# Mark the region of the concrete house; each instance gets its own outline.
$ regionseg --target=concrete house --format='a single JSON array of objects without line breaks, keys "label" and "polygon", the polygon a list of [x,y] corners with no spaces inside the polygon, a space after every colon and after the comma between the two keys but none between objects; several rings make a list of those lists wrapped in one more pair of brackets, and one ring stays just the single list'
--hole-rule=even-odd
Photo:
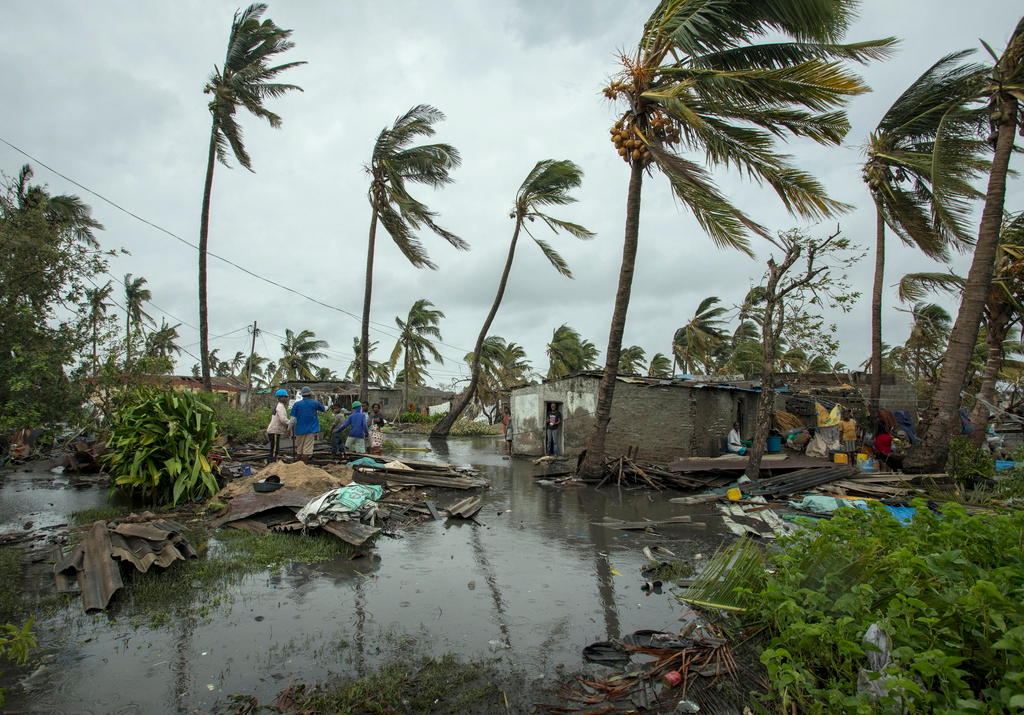
[{"label": "concrete house", "polygon": [[[738,421],[745,435],[752,431],[760,389],[755,382],[720,378],[666,379],[620,376],[615,389],[606,446],[610,454],[624,454],[631,446],[639,449],[639,458],[657,461],[669,461],[676,458],[719,455],[721,437],[727,434],[733,422]],[[582,449],[593,425],[601,373],[589,372],[513,389],[511,396],[514,453],[528,455],[543,454],[544,422],[548,403],[557,403],[564,419],[559,438],[563,455],[577,455]]]},{"label": "concrete house", "polygon": [[[670,379],[618,376],[606,440],[608,454],[624,454],[631,448],[639,449],[639,458],[662,462],[685,457],[713,457],[721,454],[721,440],[737,421],[744,439],[752,436],[761,381],[735,376],[698,376]],[[563,416],[563,424],[558,437],[563,455],[579,455],[594,423],[601,372],[594,371],[515,388],[510,392],[514,453],[539,456],[544,450],[544,423],[548,403],[556,402]],[[816,424],[815,401],[828,406],[837,403],[853,408],[856,417],[866,413],[867,377],[862,372],[847,375],[825,374],[777,374],[774,410],[785,410],[799,417],[808,427]],[[916,396],[912,386],[901,378],[883,375],[882,408],[916,413]]]}]

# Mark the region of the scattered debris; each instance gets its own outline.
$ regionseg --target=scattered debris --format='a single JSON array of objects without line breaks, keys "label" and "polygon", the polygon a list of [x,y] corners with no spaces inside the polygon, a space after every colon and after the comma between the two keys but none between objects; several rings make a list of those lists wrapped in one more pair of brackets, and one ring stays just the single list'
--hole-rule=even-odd
[{"label": "scattered debris", "polygon": [[463,519],[472,519],[480,510],[482,506],[482,498],[478,496],[474,497],[468,497],[453,504],[446,509],[450,517],[455,517]]}]

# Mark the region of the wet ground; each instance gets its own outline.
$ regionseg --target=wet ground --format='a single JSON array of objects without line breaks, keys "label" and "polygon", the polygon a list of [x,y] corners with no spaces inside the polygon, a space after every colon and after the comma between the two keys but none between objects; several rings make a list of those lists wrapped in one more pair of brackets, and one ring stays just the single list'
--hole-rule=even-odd
[{"label": "wet ground", "polygon": [[[135,625],[129,618],[81,614],[77,603],[39,626],[42,650],[55,660],[33,672],[24,687],[5,675],[0,684],[9,688],[5,711],[60,713],[159,713],[208,712],[232,694],[247,693],[266,703],[290,681],[313,682],[364,674],[393,658],[454,653],[464,660],[490,659],[543,688],[555,685],[556,667],[581,668],[583,645],[645,628],[673,630],[686,609],[668,593],[647,595],[641,588],[642,546],[662,543],[685,559],[710,554],[727,534],[717,518],[701,516],[708,508],[670,505],[671,492],[543,486],[532,476],[544,470],[527,459],[502,457],[493,438],[442,442],[429,454],[410,452],[411,457],[474,465],[491,480],[477,524],[428,522],[403,533],[402,538],[377,540],[370,558],[293,565],[281,571],[263,571],[229,587],[227,596],[206,618],[178,620],[157,628]],[[47,476],[14,473],[0,485],[0,530],[21,525],[26,518],[61,523],[71,511],[105,504],[106,488],[49,487]],[[631,521],[689,514],[708,525],[659,527],[659,533],[623,532],[595,525],[606,516]],[[402,437],[403,445],[427,445],[426,438]],[[437,498],[441,505],[465,495],[454,493]]]}]

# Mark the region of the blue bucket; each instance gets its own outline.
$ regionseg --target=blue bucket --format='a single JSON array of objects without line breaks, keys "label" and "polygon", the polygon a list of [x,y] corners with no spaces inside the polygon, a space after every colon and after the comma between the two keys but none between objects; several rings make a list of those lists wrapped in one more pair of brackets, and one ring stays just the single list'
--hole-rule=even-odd
[{"label": "blue bucket", "polygon": [[766,451],[769,453],[777,453],[781,451],[782,445],[782,441],[780,436],[768,436],[766,440]]}]

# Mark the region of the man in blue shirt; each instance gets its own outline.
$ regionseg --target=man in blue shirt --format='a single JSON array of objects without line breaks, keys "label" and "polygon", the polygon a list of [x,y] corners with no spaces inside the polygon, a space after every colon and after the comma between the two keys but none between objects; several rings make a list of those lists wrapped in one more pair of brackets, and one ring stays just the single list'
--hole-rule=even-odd
[{"label": "man in blue shirt", "polygon": [[359,453],[366,453],[366,447],[365,440],[369,432],[369,425],[368,416],[362,410],[362,405],[358,400],[353,403],[353,411],[341,428],[342,433],[345,429],[349,429],[346,447],[347,450]]},{"label": "man in blue shirt", "polygon": [[293,405],[290,414],[296,421],[294,430],[296,451],[300,461],[307,462],[313,453],[315,438],[320,431],[320,425],[317,413],[327,410],[323,404],[312,397],[312,390],[307,386],[300,390],[301,399]]}]

